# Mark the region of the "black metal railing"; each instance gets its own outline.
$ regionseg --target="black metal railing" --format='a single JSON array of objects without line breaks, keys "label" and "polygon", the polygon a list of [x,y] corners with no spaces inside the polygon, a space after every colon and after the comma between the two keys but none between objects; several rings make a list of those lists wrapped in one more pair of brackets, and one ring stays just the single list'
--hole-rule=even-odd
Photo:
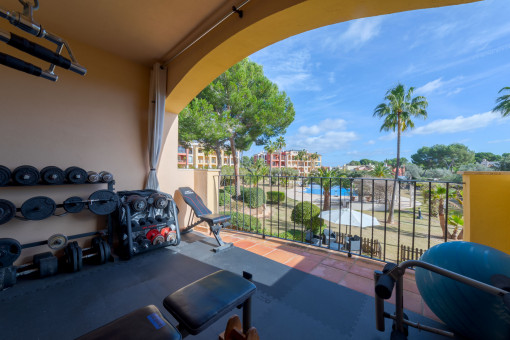
[{"label": "black metal railing", "polygon": [[[222,175],[219,179],[220,187],[218,195],[219,213],[232,215],[230,228],[244,232],[279,238],[348,253],[388,262],[399,262],[409,259],[418,259],[423,252],[436,244],[462,238],[460,223],[456,220],[457,225],[449,225],[448,216],[452,211],[462,217],[462,183],[403,180],[372,178],[273,176],[258,176],[250,175],[238,176],[239,187],[237,187],[234,175]],[[391,203],[393,190],[395,190],[395,202]],[[392,206],[394,211],[390,220]]]}]

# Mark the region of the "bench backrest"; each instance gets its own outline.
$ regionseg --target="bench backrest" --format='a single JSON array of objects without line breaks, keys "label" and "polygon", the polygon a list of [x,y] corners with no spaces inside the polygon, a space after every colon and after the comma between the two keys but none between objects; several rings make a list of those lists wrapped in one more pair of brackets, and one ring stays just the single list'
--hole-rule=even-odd
[{"label": "bench backrest", "polygon": [[198,217],[206,215],[212,214],[212,211],[207,208],[200,196],[197,195],[191,188],[187,187],[180,187],[179,190],[184,200],[193,210]]}]

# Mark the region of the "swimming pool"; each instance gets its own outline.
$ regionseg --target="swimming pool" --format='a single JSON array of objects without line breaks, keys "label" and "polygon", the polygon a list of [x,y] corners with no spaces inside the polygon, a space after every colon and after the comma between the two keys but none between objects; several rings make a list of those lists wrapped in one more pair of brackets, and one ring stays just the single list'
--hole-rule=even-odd
[{"label": "swimming pool", "polygon": [[[336,196],[350,196],[350,189],[344,188],[342,187],[340,191],[340,186],[334,186],[330,189],[331,195]],[[322,193],[321,188],[319,184],[311,184],[313,185],[307,187],[304,189],[304,193],[318,194]],[[355,192],[353,192],[352,196],[357,196]]]}]

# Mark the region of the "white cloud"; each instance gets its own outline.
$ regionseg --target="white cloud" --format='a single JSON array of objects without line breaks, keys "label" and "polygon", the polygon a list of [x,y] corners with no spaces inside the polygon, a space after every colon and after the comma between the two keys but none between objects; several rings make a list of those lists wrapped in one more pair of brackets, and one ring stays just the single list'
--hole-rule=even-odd
[{"label": "white cloud", "polygon": [[387,141],[392,140],[396,138],[397,138],[397,133],[395,132],[391,132],[390,134],[379,137],[378,139],[383,141]]},{"label": "white cloud", "polygon": [[369,18],[365,18],[352,21],[345,32],[336,38],[331,37],[325,38],[323,46],[326,47],[329,51],[339,48],[346,50],[356,49],[360,47],[370,40],[379,35],[381,29],[382,17],[373,17]]},{"label": "white cloud", "polygon": [[374,140],[370,140],[368,141],[364,144],[371,145],[372,145],[376,143],[376,141]]},{"label": "white cloud", "polygon": [[501,140],[496,140],[488,141],[487,143],[493,144],[498,143],[503,143],[510,142],[510,139],[499,139]]},{"label": "white cloud", "polygon": [[426,125],[418,127],[407,134],[409,135],[443,134],[448,133],[456,133],[466,131],[470,131],[485,127],[494,122],[501,120],[501,116],[491,111],[486,113],[476,114],[468,117],[460,116],[450,119],[444,119],[436,120]]},{"label": "white cloud", "polygon": [[347,124],[345,120],[341,119],[325,119],[317,124],[309,126],[301,126],[298,130],[298,134],[289,137],[287,143],[290,148],[303,149],[307,149],[312,151],[325,152],[346,148],[350,142],[359,139],[355,132],[346,130]]},{"label": "white cloud", "polygon": [[440,88],[445,84],[442,80],[442,78],[438,78],[438,79],[431,81],[424,85],[416,89],[415,92],[419,94],[423,94],[426,95],[431,93]]}]

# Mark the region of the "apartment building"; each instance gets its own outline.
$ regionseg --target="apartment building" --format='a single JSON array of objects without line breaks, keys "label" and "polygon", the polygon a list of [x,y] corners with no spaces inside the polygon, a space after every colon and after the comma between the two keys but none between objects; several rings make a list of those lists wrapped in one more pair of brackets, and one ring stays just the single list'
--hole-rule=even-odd
[{"label": "apartment building", "polygon": [[[181,145],[178,146],[178,167],[181,168],[209,169],[213,169],[218,168],[218,161],[216,153],[213,151],[207,153],[201,144],[197,143],[192,143],[190,147],[187,148]],[[223,149],[221,152],[222,161],[222,165],[228,165],[233,166],[234,160],[232,156],[226,154]],[[238,153],[237,153],[239,158],[239,151]]]},{"label": "apartment building", "polygon": [[317,159],[313,159],[313,153],[306,152],[304,159],[300,160],[298,155],[299,155],[300,150],[285,150],[287,151],[275,152],[270,155],[265,152],[262,152],[254,155],[254,160],[261,159],[267,164],[273,168],[277,168],[286,167],[293,168],[299,171],[299,176],[307,176],[312,170],[316,168],[321,167],[322,161],[322,156],[317,154]]}]

